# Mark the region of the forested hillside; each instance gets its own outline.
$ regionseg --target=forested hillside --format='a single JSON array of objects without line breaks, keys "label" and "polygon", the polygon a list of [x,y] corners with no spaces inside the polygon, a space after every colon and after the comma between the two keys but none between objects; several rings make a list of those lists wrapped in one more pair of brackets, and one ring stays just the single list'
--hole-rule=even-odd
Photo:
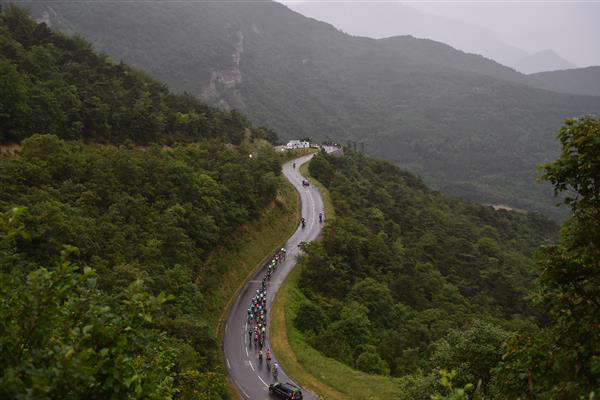
[{"label": "forested hillside", "polygon": [[553,136],[565,117],[597,113],[600,108],[600,99],[555,93],[534,88],[538,81],[482,57],[463,53],[441,43],[404,36],[378,40],[349,36],[324,23],[306,18],[275,2],[193,2],[89,3],[32,1],[28,4],[36,17],[65,32],[80,34],[89,39],[98,49],[141,68],[179,91],[186,90],[214,104],[244,111],[254,123],[272,126],[286,138],[307,136],[319,139],[334,139],[345,144],[347,139],[366,143],[367,152],[410,169],[446,193],[485,203],[502,203],[518,208],[541,211],[558,218],[549,187],[535,183],[535,166],[554,158],[559,150]]},{"label": "forested hillside", "polygon": [[225,264],[217,259],[225,253],[238,254],[241,229],[268,214],[296,216],[281,198],[280,158],[261,137],[275,138],[270,130],[252,128],[242,115],[207,107],[188,95],[172,95],[164,86],[123,64],[115,65],[106,57],[95,54],[84,40],[68,38],[30,20],[21,10],[8,6],[0,16],[0,129],[2,141],[19,142],[14,153],[0,155],[0,348],[0,398],[69,399],[115,398],[162,399],[224,399],[229,398],[216,334],[218,318],[228,300],[253,265],[241,266],[242,260]]},{"label": "forested hillside", "polygon": [[[70,38],[30,19],[24,11],[11,6],[7,8],[0,21],[0,142],[17,142],[37,132],[51,133],[65,139],[82,139],[95,142],[122,143],[128,140],[137,143],[165,143],[186,142],[219,137],[236,144],[240,143],[246,130],[252,127],[243,115],[207,106],[188,94],[171,94],[165,85],[122,63],[115,63],[105,55],[95,54],[89,43],[79,38]],[[254,136],[277,141],[271,129],[254,129]]]},{"label": "forested hillside", "polygon": [[537,73],[530,76],[542,82],[543,87],[552,90],[565,93],[569,93],[593,96],[600,96],[600,66],[594,66],[590,67],[560,70]]},{"label": "forested hillside", "polygon": [[557,236],[557,227],[542,216],[502,211],[449,199],[426,188],[418,178],[387,163],[352,154],[339,159],[322,154],[312,160],[308,169],[329,189],[337,217],[325,227],[321,241],[306,245],[304,264],[298,284],[304,299],[297,309],[293,323],[315,349],[354,368],[372,374],[397,376],[398,399],[448,400],[487,399],[593,399],[600,382],[598,370],[600,336],[597,331],[600,315],[598,292],[600,285],[598,225],[600,221],[599,185],[600,121],[587,118],[566,121],[558,136],[563,149],[560,159],[542,166],[543,179],[551,183],[574,214]]},{"label": "forested hillside", "polygon": [[[542,216],[502,211],[447,198],[427,188],[417,177],[386,162],[370,159],[358,154],[337,158],[321,154],[310,163],[310,172],[329,189],[336,212],[336,219],[325,228],[322,241],[306,245],[307,260],[298,284],[309,300],[298,309],[295,323],[314,347],[327,355],[365,372],[404,377],[416,372],[455,367],[459,356],[465,361],[456,383],[464,384],[482,378],[487,388],[491,368],[500,360],[502,343],[516,330],[535,331],[538,316],[527,304],[525,297],[531,288],[535,272],[533,256],[540,244],[556,235],[557,227]],[[407,377],[401,398],[428,398],[437,386],[433,375],[416,382]],[[485,368],[487,376],[478,375]]]},{"label": "forested hillside", "polygon": [[[2,222],[2,291],[2,369],[6,373],[0,378],[2,398],[12,398],[30,388],[38,399],[46,392],[88,398],[101,394],[161,398],[178,390],[191,396],[210,381],[217,399],[224,395],[224,378],[220,372],[220,360],[213,326],[207,324],[210,316],[214,320],[214,294],[219,288],[226,270],[202,269],[210,251],[227,242],[235,228],[255,217],[274,197],[278,186],[279,162],[269,151],[261,152],[257,161],[248,158],[244,152],[209,143],[165,151],[155,147],[145,151],[67,143],[51,135],[36,135],[24,141],[20,157],[0,157],[0,209],[4,211]],[[157,304],[146,304],[146,298],[166,299],[161,293],[174,297],[157,312],[153,312]],[[61,350],[53,353],[54,342],[60,342]],[[80,276],[85,267],[96,270]],[[50,367],[55,363],[61,366],[55,371]],[[122,315],[123,321],[113,319]]]}]

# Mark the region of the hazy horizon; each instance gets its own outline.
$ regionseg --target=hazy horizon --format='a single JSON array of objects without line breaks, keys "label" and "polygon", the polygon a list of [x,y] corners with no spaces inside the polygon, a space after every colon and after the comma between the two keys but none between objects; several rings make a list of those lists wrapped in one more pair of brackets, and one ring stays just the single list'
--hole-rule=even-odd
[{"label": "hazy horizon", "polygon": [[[596,23],[600,15],[600,3],[585,3],[574,1],[557,3],[549,2],[506,2],[502,3],[486,1],[453,2],[417,1],[397,1],[363,0],[359,1],[337,0],[281,1],[291,8],[307,4],[323,4],[329,7],[340,7],[340,14],[335,17],[344,17],[343,12],[344,4],[377,4],[380,9],[382,5],[397,5],[409,7],[429,16],[440,17],[460,23],[465,23],[488,31],[500,43],[532,54],[545,50],[552,50],[569,62],[580,68],[600,64],[600,47],[597,42],[600,37],[600,24]],[[459,38],[453,37],[453,31],[448,32],[447,26],[435,27],[428,26],[429,38],[446,43],[465,51],[471,49],[461,49],[458,44]],[[370,21],[366,12],[360,26],[365,32],[372,32],[378,29],[381,25],[379,20]],[[399,26],[397,34],[412,34],[407,26]],[[414,29],[416,37],[424,37],[422,29]],[[336,24],[316,15],[309,15],[312,17]],[[377,35],[363,34],[372,37]]]}]

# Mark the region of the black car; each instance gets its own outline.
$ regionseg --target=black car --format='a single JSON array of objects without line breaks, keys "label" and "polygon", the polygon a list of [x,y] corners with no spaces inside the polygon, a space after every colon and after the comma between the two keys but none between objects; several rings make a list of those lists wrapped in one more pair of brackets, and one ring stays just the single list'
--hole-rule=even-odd
[{"label": "black car", "polygon": [[299,400],[303,399],[302,392],[300,388],[293,384],[288,382],[289,383],[276,383],[269,385],[269,394],[275,394],[284,399],[295,400]]}]

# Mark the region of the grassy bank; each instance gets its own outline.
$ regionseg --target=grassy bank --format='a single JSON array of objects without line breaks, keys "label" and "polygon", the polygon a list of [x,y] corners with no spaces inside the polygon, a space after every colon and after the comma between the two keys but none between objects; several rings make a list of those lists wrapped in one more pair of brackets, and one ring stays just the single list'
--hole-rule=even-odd
[{"label": "grassy bank", "polygon": [[[215,250],[204,267],[211,268],[221,268],[226,270],[220,287],[212,299],[210,315],[210,323],[214,328],[220,342],[222,342],[224,331],[224,324],[230,308],[244,284],[258,266],[276,249],[281,246],[296,228],[298,219],[298,198],[295,189],[286,179],[282,177],[278,194],[276,201],[264,211],[260,218],[243,227],[236,233],[231,246]],[[239,398],[237,391],[230,381],[228,387],[231,398]]]},{"label": "grassy bank", "polygon": [[297,283],[302,269],[302,263],[299,263],[286,280],[280,289],[272,309],[271,326],[271,343],[284,370],[302,386],[314,392],[324,399],[332,400],[353,399],[387,399],[397,397],[398,387],[395,379],[381,376],[367,374],[353,369],[331,358],[325,356],[309,345],[304,339],[302,333],[295,328],[293,321],[299,306],[306,299],[297,287]]},{"label": "grassy bank", "polygon": [[[260,218],[241,228],[234,237],[231,245],[215,250],[203,268],[217,268],[226,270],[221,286],[213,298],[210,313],[210,324],[215,328],[215,333],[221,342],[224,334],[224,324],[230,308],[244,284],[258,266],[278,248],[282,246],[289,236],[293,233],[297,226],[299,215],[299,200],[296,189],[282,176],[279,191],[276,201],[264,211]],[[284,152],[281,156],[282,164],[289,160],[315,152],[315,149],[301,149]],[[237,390],[230,384],[229,390],[233,399],[238,397]]]},{"label": "grassy bank", "polygon": [[221,326],[228,313],[229,305],[235,301],[237,294],[247,279],[254,271],[258,265],[276,249],[281,246],[296,228],[298,207],[296,192],[292,185],[282,177],[280,187],[276,201],[265,210],[260,218],[241,228],[236,234],[231,245],[218,249],[212,253],[209,260],[204,267],[221,269],[225,271],[221,285],[211,300],[211,326],[215,327],[220,338],[222,338]]},{"label": "grassy bank", "polygon": [[[322,398],[330,400],[353,399],[383,399],[397,397],[398,387],[394,379],[386,377],[367,374],[353,369],[335,360],[325,356],[316,350],[306,342],[301,332],[296,329],[293,323],[299,306],[306,298],[296,286],[303,267],[300,261],[281,287],[273,304],[270,331],[271,343],[280,363],[286,372],[305,388],[314,392]],[[330,196],[326,188],[308,174],[308,165],[304,164],[300,169],[301,173],[309,179],[313,185],[319,188],[324,202],[326,218],[331,219],[335,215]]]}]

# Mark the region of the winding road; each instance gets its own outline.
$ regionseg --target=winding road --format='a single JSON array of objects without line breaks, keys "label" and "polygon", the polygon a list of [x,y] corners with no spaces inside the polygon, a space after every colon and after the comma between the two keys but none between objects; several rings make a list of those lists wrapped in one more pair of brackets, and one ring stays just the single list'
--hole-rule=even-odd
[{"label": "winding road", "polygon": [[[232,381],[235,385],[243,399],[269,399],[268,384],[276,382],[265,361],[259,363],[258,356],[258,349],[248,338],[246,321],[247,317],[247,310],[256,291],[259,287],[266,270],[268,264],[263,264],[246,283],[230,311],[225,327],[223,346],[226,366]],[[283,174],[293,184],[300,195],[302,214],[306,220],[306,226],[303,230],[300,226],[287,241],[285,247],[287,251],[286,260],[280,264],[273,274],[268,288],[267,305],[267,319],[269,323],[271,306],[276,293],[289,272],[293,269],[299,251],[298,244],[303,241],[311,241],[317,237],[321,229],[321,225],[318,219],[319,212],[323,212],[323,202],[318,190],[311,185],[303,188],[302,182],[303,178],[299,171],[299,167],[311,159],[313,155],[308,155],[288,162],[283,165]],[[277,381],[282,382],[294,382],[280,367]],[[318,399],[315,395],[303,389],[304,399]],[[271,348],[268,335],[263,349]],[[277,357],[273,353],[273,363],[277,361]],[[296,169],[291,165],[296,162]]]}]

